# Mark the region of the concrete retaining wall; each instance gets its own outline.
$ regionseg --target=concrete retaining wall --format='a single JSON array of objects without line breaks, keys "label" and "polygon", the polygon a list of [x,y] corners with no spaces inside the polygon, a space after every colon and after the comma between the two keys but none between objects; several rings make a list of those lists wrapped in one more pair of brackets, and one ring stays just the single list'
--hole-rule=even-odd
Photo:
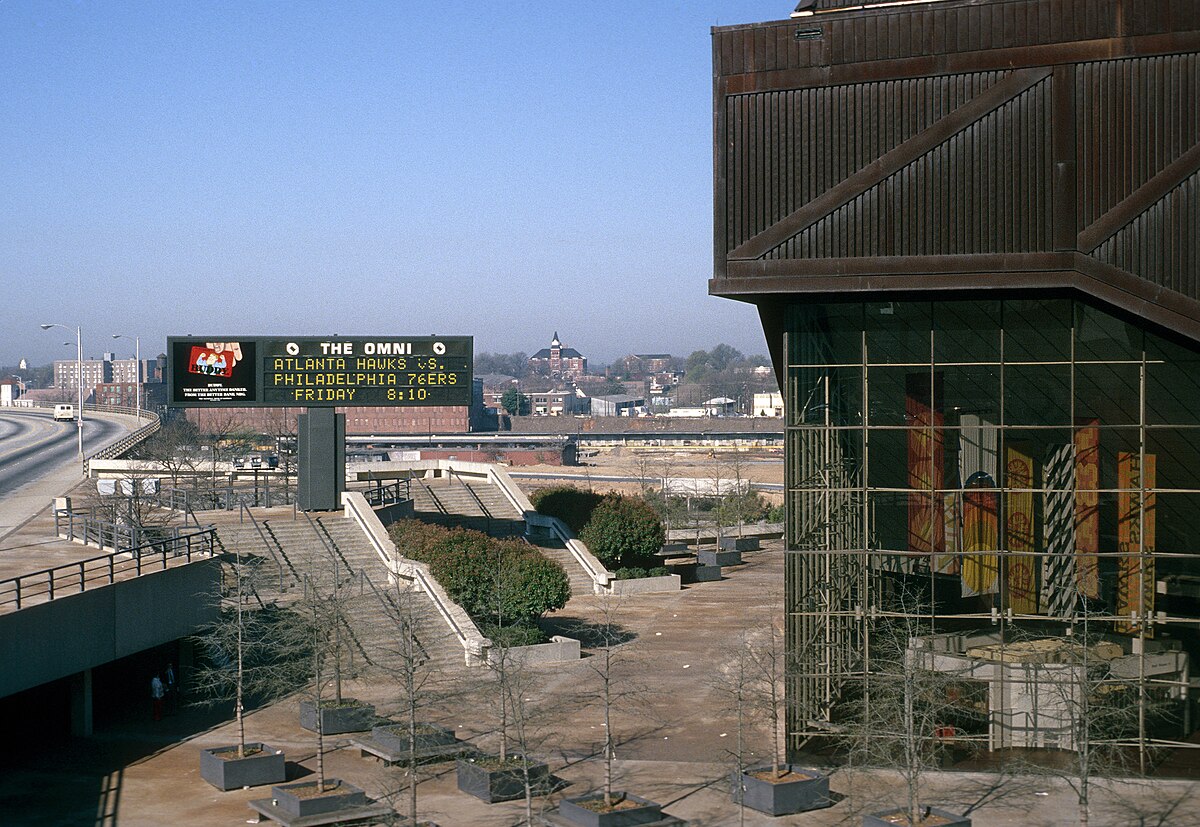
[{"label": "concrete retaining wall", "polygon": [[220,579],[220,561],[207,559],[62,597],[0,616],[0,698],[193,634],[217,618],[217,589]]},{"label": "concrete retaining wall", "polygon": [[680,591],[681,587],[681,575],[666,575],[662,576],[610,581],[610,586],[612,594],[636,594]]},{"label": "concrete retaining wall", "polygon": [[[561,636],[553,636],[549,643],[517,647],[513,647],[507,650],[511,659],[525,665],[532,665],[577,660],[581,658],[581,645],[579,640]],[[497,660],[500,653],[495,648],[488,652],[488,662],[494,664]]]}]

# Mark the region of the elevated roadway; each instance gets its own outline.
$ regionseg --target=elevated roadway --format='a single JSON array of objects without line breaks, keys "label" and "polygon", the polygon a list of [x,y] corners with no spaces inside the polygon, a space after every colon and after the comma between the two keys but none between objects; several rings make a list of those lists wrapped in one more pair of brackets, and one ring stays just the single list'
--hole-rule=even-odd
[{"label": "elevated roadway", "polygon": [[[67,493],[84,478],[77,448],[77,427],[75,422],[55,422],[49,409],[0,408],[0,541],[50,504],[53,498]],[[121,438],[136,427],[136,419],[131,416],[84,411],[84,447],[88,455]]]}]

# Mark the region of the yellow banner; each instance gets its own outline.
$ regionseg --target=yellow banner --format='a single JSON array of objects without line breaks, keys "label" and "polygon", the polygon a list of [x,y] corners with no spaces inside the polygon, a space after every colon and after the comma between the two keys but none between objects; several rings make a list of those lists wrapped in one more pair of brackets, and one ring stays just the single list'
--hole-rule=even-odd
[{"label": "yellow banner", "polygon": [[979,490],[995,486],[993,481],[986,473],[978,472],[969,480],[963,494],[962,563],[962,594],[966,596],[998,592],[999,568],[998,539],[998,494],[993,490]]}]

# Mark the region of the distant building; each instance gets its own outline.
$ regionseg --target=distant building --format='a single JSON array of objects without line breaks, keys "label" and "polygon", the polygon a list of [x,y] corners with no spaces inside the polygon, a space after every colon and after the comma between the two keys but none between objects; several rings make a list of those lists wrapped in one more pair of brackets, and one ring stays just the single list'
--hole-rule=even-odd
[{"label": "distant building", "polygon": [[699,407],[672,407],[665,415],[669,417],[686,418],[697,418],[707,416],[708,412],[705,408]]},{"label": "distant building", "polygon": [[13,379],[2,379],[0,382],[0,406],[11,406],[16,399],[20,397],[22,388],[19,383]]},{"label": "distant building", "polygon": [[72,359],[70,360],[55,360],[54,365],[54,388],[61,390],[74,390],[80,387],[80,376],[82,372],[82,385],[86,392],[99,384],[113,381],[112,376],[112,361],[105,359],[87,359],[80,361]]},{"label": "distant building", "polygon": [[575,349],[563,346],[556,331],[549,348],[544,348],[529,357],[530,370],[536,373],[554,378],[575,379],[587,373],[587,359]]},{"label": "distant building", "polygon": [[634,354],[636,360],[637,358],[642,374],[656,374],[669,371],[673,357],[670,354],[660,353],[654,354]]},{"label": "distant building", "polygon": [[645,410],[645,396],[623,395],[613,395],[609,396],[597,396],[591,398],[591,416],[620,416],[629,417],[638,415],[640,409]]},{"label": "distant building", "polygon": [[[138,403],[137,392],[138,383],[131,381],[108,382],[94,386],[95,404],[107,406],[136,408]],[[141,406],[144,410],[152,410],[167,403],[167,389],[164,383],[142,383]]]},{"label": "distant building", "polygon": [[783,404],[782,393],[775,392],[771,393],[753,393],[752,415],[759,417],[770,417],[779,418],[783,416]]},{"label": "distant building", "polygon": [[528,394],[530,401],[530,410],[533,415],[552,416],[569,416],[581,411],[581,401],[574,390],[553,390],[542,392],[536,392]]},{"label": "distant building", "polygon": [[[114,353],[104,353],[102,359],[86,359],[79,363],[76,359],[57,360],[53,363],[54,373],[53,385],[55,389],[63,391],[75,391],[79,386],[80,367],[82,368],[83,386],[86,395],[91,394],[98,386],[113,383],[134,383],[138,382],[137,359],[116,359]],[[156,383],[162,380],[156,360],[142,360],[142,383]]]},{"label": "distant building", "polygon": [[709,416],[730,416],[735,414],[737,402],[733,399],[728,397],[717,397],[706,400],[703,404],[703,407]]}]

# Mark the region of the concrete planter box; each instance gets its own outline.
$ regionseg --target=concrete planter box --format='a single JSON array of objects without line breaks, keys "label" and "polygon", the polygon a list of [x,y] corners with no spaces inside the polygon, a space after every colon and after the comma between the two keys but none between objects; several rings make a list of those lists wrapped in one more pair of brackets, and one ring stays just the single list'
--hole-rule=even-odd
[{"label": "concrete planter box", "polygon": [[304,817],[334,812],[339,810],[366,806],[368,802],[364,791],[338,779],[327,779],[325,790],[319,794],[305,795],[307,791],[316,790],[317,781],[308,781],[271,787],[273,803],[288,814],[298,817]]},{"label": "concrete planter box", "polygon": [[690,563],[686,565],[678,565],[672,568],[678,572],[684,583],[708,583],[717,581],[721,579],[721,567],[717,565],[701,565],[697,563]]},{"label": "concrete planter box", "polygon": [[761,546],[758,537],[723,537],[720,541],[719,548],[723,551],[734,551],[738,552],[759,550]]},{"label": "concrete planter box", "polygon": [[246,751],[256,751],[239,758],[237,745],[200,750],[200,775],[204,780],[223,791],[284,782],[286,778],[285,756],[282,751],[261,743],[246,743]]},{"label": "concrete planter box", "polygon": [[627,802],[633,802],[634,806],[607,812],[597,812],[579,805],[583,802],[603,801],[603,794],[596,794],[583,797],[564,799],[559,804],[559,815],[572,824],[582,827],[634,827],[663,820],[661,805],[628,793],[614,793],[614,797],[621,796]]},{"label": "concrete planter box", "polygon": [[[320,709],[321,715],[321,734],[328,735],[365,731],[371,729],[376,720],[375,707],[370,704],[360,703],[352,699],[344,699],[341,706],[322,704]],[[300,727],[313,732],[318,731],[316,709],[311,701],[300,701]]]},{"label": "concrete planter box", "polygon": [[[524,665],[531,665],[579,660],[581,656],[581,646],[579,640],[561,636],[552,636],[549,643],[512,647],[507,650],[509,658]],[[488,651],[488,663],[496,664],[500,654],[498,650],[493,649]]]},{"label": "concrete planter box", "polygon": [[731,780],[733,785],[732,800],[736,803],[742,803],[748,808],[774,816],[798,813],[831,806],[828,775],[815,770],[788,765],[780,766],[791,771],[791,775],[782,780],[775,781],[758,778],[755,774],[763,771],[770,772],[770,765],[750,768],[742,773],[733,773]]},{"label": "concrete planter box", "polygon": [[741,551],[716,551],[709,549],[699,551],[697,555],[697,560],[700,565],[721,566],[742,564]]},{"label": "concrete planter box", "polygon": [[611,593],[625,595],[634,594],[667,592],[672,592],[681,590],[681,575],[665,575],[661,576],[611,581]]},{"label": "concrete planter box", "polygon": [[[934,821],[927,820],[912,827],[971,827],[972,822],[969,817],[948,812],[935,807],[929,807],[929,816],[939,819]],[[902,815],[904,812],[903,808],[895,808],[874,814],[864,815],[862,823],[864,827],[898,827],[895,821],[887,820],[889,816]],[[902,818],[900,823],[905,827],[910,827]]]},{"label": "concrete planter box", "polygon": [[[525,798],[525,774],[519,762],[491,769],[482,762],[458,759],[456,772],[458,789],[489,803],[493,803]],[[550,776],[548,767],[544,762],[530,762],[528,769],[530,787],[533,796],[544,794],[550,787]]]},{"label": "concrete planter box", "polygon": [[689,545],[685,542],[671,542],[663,545],[658,553],[659,556],[668,557],[678,557],[690,555]]},{"label": "concrete planter box", "polygon": [[[409,751],[409,734],[407,724],[390,724],[382,726],[376,726],[371,729],[371,736],[382,748],[395,753],[405,753]],[[457,740],[453,730],[433,724],[419,723],[416,729],[416,741],[415,748],[418,752],[455,744]]]}]

